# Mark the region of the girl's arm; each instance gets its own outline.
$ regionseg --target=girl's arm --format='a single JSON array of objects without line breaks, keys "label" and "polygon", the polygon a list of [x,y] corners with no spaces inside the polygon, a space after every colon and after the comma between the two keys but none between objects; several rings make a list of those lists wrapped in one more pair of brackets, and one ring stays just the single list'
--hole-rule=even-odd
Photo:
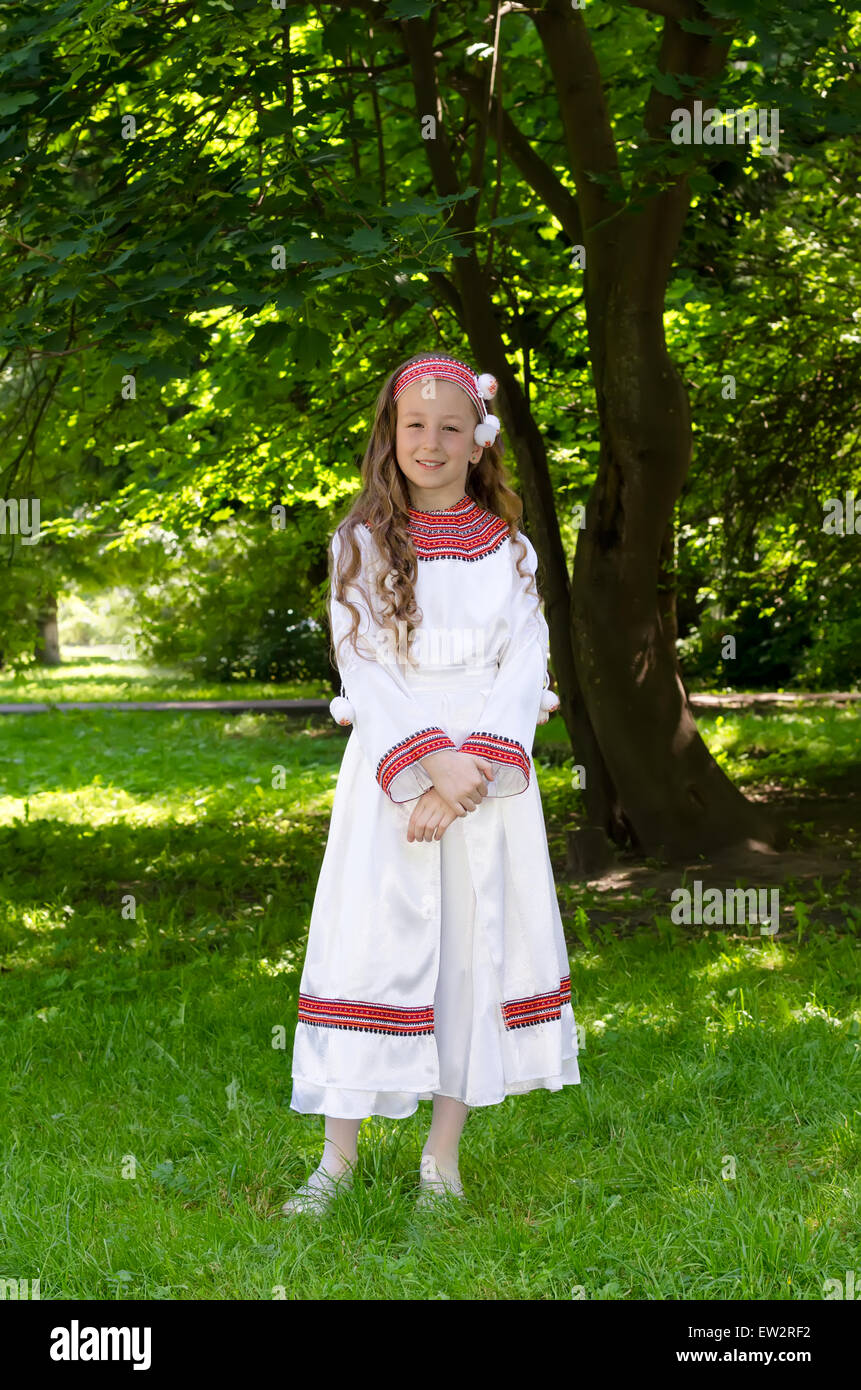
[{"label": "girl's arm", "polygon": [[[345,604],[330,596],[330,618],[337,659],[346,694],[354,710],[353,727],[362,751],[380,786],[393,802],[414,801],[434,784],[419,762],[433,752],[457,748],[448,734],[418,702],[407,687],[400,669],[393,659],[391,632],[381,627],[356,586],[350,584],[346,593],[361,615],[356,640],[363,655],[358,655],[350,642],[351,614]],[[333,561],[337,565],[343,542],[338,530],[332,537]],[[369,542],[362,525],[356,528],[365,559],[369,560]],[[370,574],[363,564],[363,581],[371,593]]]},{"label": "girl's arm", "polygon": [[[491,761],[496,774],[488,789],[488,795],[504,796],[522,793],[528,787],[533,743],[547,668],[549,630],[534,594],[527,593],[528,579],[522,579],[516,567],[516,553],[512,543],[511,554],[513,576],[511,592],[505,596],[510,632],[494,682],[476,726],[459,749]],[[527,551],[524,568],[533,577],[537,569],[537,555],[529,539],[519,532]]]}]

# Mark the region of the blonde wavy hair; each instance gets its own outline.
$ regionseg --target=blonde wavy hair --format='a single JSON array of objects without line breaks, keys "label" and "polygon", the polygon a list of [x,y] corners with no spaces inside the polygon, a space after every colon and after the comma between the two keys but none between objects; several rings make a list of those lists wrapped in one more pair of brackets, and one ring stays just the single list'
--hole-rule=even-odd
[{"label": "blonde wavy hair", "polygon": [[[404,368],[430,355],[422,352],[397,365],[385,382],[377,398],[373,426],[361,466],[362,489],[334,533],[341,542],[340,564],[336,571],[332,541],[329,547],[329,594],[350,609],[352,630],[346,635],[359,655],[356,639],[360,618],[359,610],[346,596],[347,587],[354,585],[381,625],[396,637],[406,635],[407,656],[412,664],[412,637],[423,617],[416,603],[414,587],[417,576],[417,557],[409,532],[410,497],[407,482],[396,459],[397,404],[393,398],[393,384]],[[530,580],[529,589],[541,603],[533,578],[520,567],[527,550],[517,535],[523,509],[521,500],[507,484],[501,460],[504,451],[500,435],[495,444],[483,447],[481,458],[469,467],[465,492],[479,506],[508,522],[509,535],[517,550],[517,573]],[[355,528],[368,523],[380,557],[374,589],[375,605],[359,579],[362,572],[362,554]],[[330,656],[336,668],[340,665],[330,632]],[[432,356],[454,362],[461,360],[436,352]]]}]

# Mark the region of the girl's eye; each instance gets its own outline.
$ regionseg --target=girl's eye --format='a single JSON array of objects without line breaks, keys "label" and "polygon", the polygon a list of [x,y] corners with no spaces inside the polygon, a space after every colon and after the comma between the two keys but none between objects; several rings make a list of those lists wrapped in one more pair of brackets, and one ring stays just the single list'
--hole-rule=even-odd
[{"label": "girl's eye", "polygon": [[[420,422],[411,422],[406,428],[412,428],[416,427],[421,428]],[[459,428],[454,426],[446,426],[445,429],[451,430],[455,432],[460,432]]]}]

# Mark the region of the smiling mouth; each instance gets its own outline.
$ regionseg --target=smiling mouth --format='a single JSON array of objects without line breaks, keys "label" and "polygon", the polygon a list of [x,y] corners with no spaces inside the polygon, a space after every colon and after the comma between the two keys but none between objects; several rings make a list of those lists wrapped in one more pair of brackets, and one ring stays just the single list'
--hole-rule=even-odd
[{"label": "smiling mouth", "polygon": [[422,460],[418,460],[421,466],[428,467],[437,468],[443,466],[445,461],[435,462],[431,462]]}]

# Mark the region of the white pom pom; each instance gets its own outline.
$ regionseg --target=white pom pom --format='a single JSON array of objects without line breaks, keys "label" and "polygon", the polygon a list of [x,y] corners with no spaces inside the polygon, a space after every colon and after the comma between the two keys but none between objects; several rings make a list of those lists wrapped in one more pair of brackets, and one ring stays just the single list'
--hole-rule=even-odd
[{"label": "white pom pom", "polygon": [[487,400],[493,399],[498,389],[498,384],[496,378],[491,375],[486,373],[480,375],[477,380],[477,388],[481,396]]},{"label": "white pom pom", "polygon": [[542,724],[548,721],[550,713],[554,712],[559,706],[560,700],[557,694],[546,687],[542,692],[540,703],[540,710],[536,720],[537,724]]},{"label": "white pom pom", "polygon": [[486,419],[475,426],[474,437],[475,442],[483,446],[491,446],[495,441],[501,428],[499,420],[494,415],[487,415]]},{"label": "white pom pom", "polygon": [[345,697],[337,696],[332,699],[329,708],[332,716],[336,723],[343,726],[352,724],[354,719],[354,710],[350,702]]}]

